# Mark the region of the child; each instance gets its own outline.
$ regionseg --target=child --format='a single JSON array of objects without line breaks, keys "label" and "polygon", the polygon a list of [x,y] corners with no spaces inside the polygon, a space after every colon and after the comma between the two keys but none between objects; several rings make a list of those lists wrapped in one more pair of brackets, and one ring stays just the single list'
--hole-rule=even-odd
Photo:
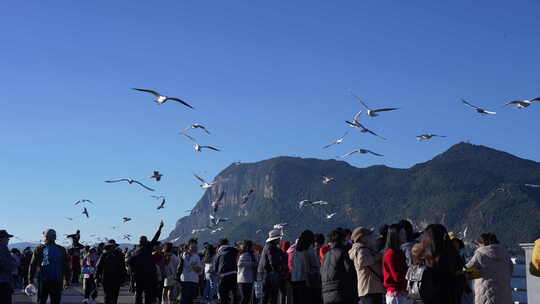
[{"label": "child", "polygon": [[[94,304],[97,297],[97,287],[95,283],[95,275],[96,271],[95,264],[95,260],[90,258],[85,258],[85,264],[82,270],[83,278],[83,282],[84,298],[83,303]],[[88,299],[92,298],[92,300]]]}]

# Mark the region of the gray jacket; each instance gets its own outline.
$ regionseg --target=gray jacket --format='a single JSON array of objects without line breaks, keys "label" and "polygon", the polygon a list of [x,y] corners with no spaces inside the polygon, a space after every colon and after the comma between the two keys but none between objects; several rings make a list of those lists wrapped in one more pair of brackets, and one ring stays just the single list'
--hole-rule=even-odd
[{"label": "gray jacket", "polygon": [[245,252],[239,256],[237,266],[238,266],[237,279],[237,283],[253,283],[256,279],[258,259],[255,253]]},{"label": "gray jacket", "polygon": [[11,282],[11,276],[14,270],[16,270],[17,266],[16,262],[11,255],[7,246],[0,246],[0,283],[7,283]]}]

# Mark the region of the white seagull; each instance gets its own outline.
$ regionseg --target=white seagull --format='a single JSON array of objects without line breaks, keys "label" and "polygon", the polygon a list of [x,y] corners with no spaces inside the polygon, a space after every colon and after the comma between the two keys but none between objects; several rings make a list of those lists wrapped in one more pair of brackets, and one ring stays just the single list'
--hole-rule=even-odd
[{"label": "white seagull", "polygon": [[503,107],[515,104],[517,109],[522,109],[526,108],[535,102],[540,101],[540,97],[536,97],[529,100],[517,100],[511,101],[503,105]]},{"label": "white seagull", "polygon": [[352,121],[345,121],[348,125],[359,130],[360,132],[365,133],[369,133],[380,138],[384,140],[386,140],[387,139],[383,137],[374,132],[363,125],[358,120],[362,112],[363,111],[359,111],[354,117]]},{"label": "white seagull", "polygon": [[219,207],[219,205],[221,201],[224,197],[225,192],[223,191],[222,190],[217,199],[211,202],[211,207],[213,208],[213,212],[216,213],[218,211]]},{"label": "white seagull", "polygon": [[223,231],[223,227],[219,227],[209,232],[212,234],[216,234],[215,233]]},{"label": "white seagull", "polygon": [[196,174],[193,175],[202,183],[204,183],[199,186],[203,189],[208,189],[212,187],[212,186],[216,184],[216,182],[210,183],[207,182],[201,177]]},{"label": "white seagull", "polygon": [[359,149],[352,151],[342,156],[344,158],[356,153],[365,154],[371,154],[376,156],[383,157],[384,155],[379,154],[366,149]]},{"label": "white seagull", "polygon": [[497,112],[490,111],[483,109],[471,104],[472,103],[467,102],[466,100],[462,99],[462,102],[466,105],[476,110],[476,112],[485,115],[489,114],[491,115],[495,115],[496,113]]},{"label": "white seagull", "polygon": [[351,92],[351,95],[357,99],[365,108],[367,111],[367,115],[371,117],[375,117],[379,115],[378,113],[382,112],[398,110],[400,108],[384,108],[372,110],[364,103],[360,97]]},{"label": "white seagull", "polygon": [[89,218],[89,214],[87,208],[86,210],[86,206],[83,210],[82,214],[86,216],[88,218]]},{"label": "white seagull", "polygon": [[303,200],[299,202],[299,208],[301,209],[309,205],[312,205],[313,203],[312,201],[308,200]]},{"label": "white seagull", "polygon": [[189,139],[195,142],[194,149],[197,152],[201,152],[203,148],[204,149],[207,149],[219,152],[220,150],[217,148],[210,146],[205,146],[199,145],[193,137],[186,134],[187,133],[181,132],[179,133],[185,136]]},{"label": "white seagull", "polygon": [[156,181],[160,181],[163,176],[163,174],[162,174],[158,171],[153,171],[153,175],[148,178],[155,179]]},{"label": "white seagull", "polygon": [[329,184],[335,182],[335,178],[331,177],[328,177],[323,175],[323,184]]},{"label": "white seagull", "polygon": [[124,182],[128,182],[129,184],[133,184],[133,183],[137,184],[146,189],[150,191],[155,191],[155,190],[146,186],[140,182],[136,180],[132,179],[124,178],[123,179],[113,180],[108,180],[104,182],[109,183],[113,183]]},{"label": "white seagull", "polygon": [[190,129],[200,129],[207,133],[207,134],[211,134],[210,133],[206,127],[201,124],[197,123],[193,123],[193,124],[185,129],[184,132]]},{"label": "white seagull", "polygon": [[327,214],[326,217],[326,219],[331,219],[338,213],[330,213],[332,214]]},{"label": "white seagull", "polygon": [[338,145],[342,143],[343,142],[345,137],[348,135],[348,130],[344,135],[333,142],[332,143],[327,145],[322,148],[325,149],[326,149],[334,145]]},{"label": "white seagull", "polygon": [[446,137],[446,136],[434,134],[421,134],[423,135],[416,136],[417,140],[419,141],[423,141],[431,139],[433,137]]},{"label": "white seagull", "polygon": [[274,225],[274,229],[282,229],[289,224],[286,223],[279,223]]},{"label": "white seagull", "polygon": [[124,223],[131,221],[132,219],[128,217],[123,217],[122,220]]},{"label": "white seagull", "polygon": [[192,230],[192,234],[197,234],[201,232],[207,231],[209,229],[207,228],[202,228],[200,229],[194,229]]},{"label": "white seagull", "polygon": [[184,101],[178,98],[174,97],[170,97],[164,96],[157,92],[153,90],[136,88],[132,89],[135,90],[152,94],[157,97],[154,101],[158,104],[160,105],[165,103],[166,101],[171,100],[179,102],[184,105],[192,109],[194,109],[191,105]]},{"label": "white seagull", "polygon": [[77,205],[81,203],[92,203],[92,204],[94,203],[90,200],[86,199],[82,199],[77,201],[76,200],[75,205]]}]

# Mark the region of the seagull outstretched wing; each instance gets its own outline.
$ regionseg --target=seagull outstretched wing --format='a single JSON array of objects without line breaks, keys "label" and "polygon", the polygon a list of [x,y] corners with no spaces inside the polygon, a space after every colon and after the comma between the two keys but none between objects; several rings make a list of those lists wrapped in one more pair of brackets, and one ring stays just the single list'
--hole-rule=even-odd
[{"label": "seagull outstretched wing", "polygon": [[367,106],[368,105],[364,103],[361,98],[352,92],[351,91],[351,95],[357,99],[365,108],[366,110],[370,110],[371,109]]},{"label": "seagull outstretched wing", "polygon": [[173,100],[179,102],[184,105],[192,109],[193,109],[195,108],[186,102],[178,98],[174,97],[169,97],[166,99]]},{"label": "seagull outstretched wing", "polygon": [[210,146],[200,146],[201,149],[206,149],[204,148],[212,150],[219,152],[220,150],[217,148]]},{"label": "seagull outstretched wing", "polygon": [[123,178],[124,179],[110,180],[105,181],[106,183],[110,183],[125,182],[129,182],[129,179]]},{"label": "seagull outstretched wing", "polygon": [[141,91],[142,92],[146,92],[152,94],[157,97],[161,96],[160,95],[159,93],[153,90],[147,89],[133,88],[133,90]]},{"label": "seagull outstretched wing", "polygon": [[201,177],[196,174],[194,174],[194,175],[200,182],[205,183],[207,182]]},{"label": "seagull outstretched wing", "polygon": [[135,183],[146,189],[150,191],[155,191],[155,190],[149,187],[148,187],[140,182],[135,180],[133,180],[133,183]]}]

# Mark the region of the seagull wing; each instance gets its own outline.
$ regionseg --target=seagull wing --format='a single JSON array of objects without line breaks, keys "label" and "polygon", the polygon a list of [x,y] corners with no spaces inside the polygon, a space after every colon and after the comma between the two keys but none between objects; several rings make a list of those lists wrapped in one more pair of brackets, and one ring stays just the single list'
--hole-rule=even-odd
[{"label": "seagull wing", "polygon": [[193,175],[197,178],[197,179],[203,183],[206,183],[206,181],[201,177],[196,174]]},{"label": "seagull wing", "polygon": [[385,140],[387,139],[370,130],[366,128],[365,127],[366,132],[367,132],[384,140]]},{"label": "seagull wing", "polygon": [[332,143],[327,145],[322,148],[325,149],[326,149],[334,145],[336,143],[334,142]]},{"label": "seagull wing", "polygon": [[198,129],[199,128],[203,130],[208,134],[210,134],[210,133],[207,129],[207,128],[201,125],[198,125]]},{"label": "seagull wing", "polygon": [[466,105],[472,108],[477,109],[481,109],[478,107],[473,105],[466,101],[467,100],[462,99],[462,102]]},{"label": "seagull wing", "polygon": [[173,100],[179,102],[184,105],[192,109],[194,109],[191,105],[184,101],[178,98],[174,97],[169,97],[166,99]]},{"label": "seagull wing", "polygon": [[353,119],[354,122],[358,122],[360,117],[362,113],[362,111],[358,111],[360,112],[356,113]]},{"label": "seagull wing", "polygon": [[352,151],[342,156],[342,157],[346,157],[359,152],[358,150],[353,150],[355,151]]},{"label": "seagull wing", "polygon": [[486,114],[488,114],[495,115],[496,113],[496,112],[485,110],[482,111]]},{"label": "seagull wing", "polygon": [[540,97],[538,97],[528,100],[532,103],[538,101],[540,101]]},{"label": "seagull wing", "polygon": [[124,178],[125,179],[112,180],[108,180],[104,182],[108,183],[113,183],[122,182],[126,182],[130,180]]},{"label": "seagull wing", "polygon": [[183,135],[187,138],[193,141],[194,142],[196,142],[196,139],[193,137],[185,133],[184,132],[184,131],[180,132],[179,134]]},{"label": "seagull wing", "polygon": [[153,90],[146,89],[134,88],[133,89],[133,90],[142,91],[140,92],[145,92],[155,95],[157,97],[161,96],[160,95],[159,93]]},{"label": "seagull wing", "polygon": [[368,106],[363,102],[361,98],[352,92],[351,91],[351,95],[357,99],[366,109],[366,110],[370,110]]},{"label": "seagull wing", "polygon": [[383,155],[379,154],[369,150],[366,150],[367,152],[376,156],[383,157]]},{"label": "seagull wing", "polygon": [[133,182],[137,184],[150,191],[155,191],[155,190],[149,187],[148,187],[140,182],[135,180]]},{"label": "seagull wing", "polygon": [[220,150],[214,147],[210,146],[201,146],[201,149],[205,149],[204,148],[212,150],[217,151],[219,152]]},{"label": "seagull wing", "polygon": [[392,111],[400,109],[398,108],[382,108],[380,109],[373,110],[370,112],[375,112],[375,113],[379,112]]},{"label": "seagull wing", "polygon": [[503,107],[514,104],[519,104],[523,102],[518,100],[517,100],[513,100],[515,101],[511,101],[506,103],[501,107]]}]

